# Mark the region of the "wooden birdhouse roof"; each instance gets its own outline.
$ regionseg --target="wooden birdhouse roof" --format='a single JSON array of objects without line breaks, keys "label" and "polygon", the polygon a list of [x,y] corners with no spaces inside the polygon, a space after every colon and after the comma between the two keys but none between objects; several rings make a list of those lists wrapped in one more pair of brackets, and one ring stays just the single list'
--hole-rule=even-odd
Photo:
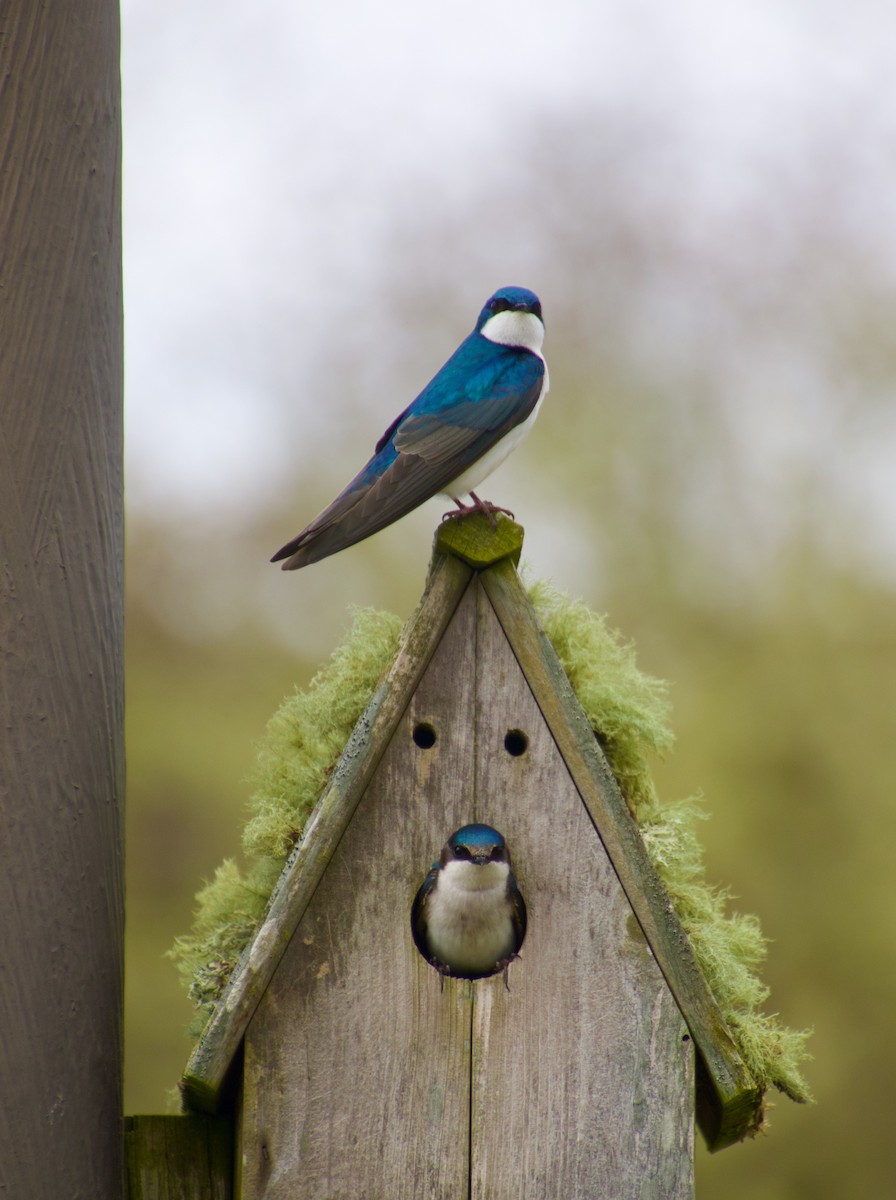
[{"label": "wooden birdhouse roof", "polygon": [[[587,1014],[583,1029],[601,1023],[603,998],[577,991],[577,962],[609,951],[594,934],[591,893],[598,893],[626,916],[629,944],[650,947],[641,957],[673,999],[683,1026],[666,1023],[668,1039],[692,1039],[697,1061],[697,1120],[710,1148],[719,1149],[755,1130],[761,1122],[762,1092],[744,1064],[600,746],[515,572],[523,530],[503,519],[495,532],[480,519],[444,523],[438,531],[430,577],[417,612],[405,628],[397,654],[367,704],[272,895],[266,915],[232,975],[186,1068],[182,1084],[186,1105],[209,1112],[217,1110],[263,998],[279,994],[272,983],[297,931],[313,958],[321,903],[344,908],[348,855],[369,853],[372,841],[383,855],[382,882],[389,895],[369,914],[359,914],[366,932],[350,934],[381,950],[382,960],[372,965],[369,987],[377,988],[400,954],[414,954],[406,919],[414,889],[413,872],[425,870],[447,833],[472,819],[488,821],[508,837],[525,895],[527,862],[516,857],[517,848],[527,848],[529,880],[545,911],[560,895],[569,906],[569,938],[539,945],[539,904],[534,904],[522,963],[511,968],[511,999],[519,1005],[520,1035],[559,999]],[[393,949],[384,933],[384,913],[397,905],[402,915]],[[379,825],[364,797],[374,792],[394,815]],[[551,880],[551,854],[562,851],[561,860],[576,866]],[[579,1043],[551,1052],[588,1055],[588,1047]],[[438,794],[438,811],[425,810],[423,796]],[[450,752],[455,765],[449,777],[438,764]],[[389,1001],[397,1008],[416,1002],[396,993]],[[636,1003],[619,993],[612,1001],[618,1008]],[[529,801],[524,815],[515,804],[525,791]],[[327,973],[330,964],[322,958],[313,969]],[[529,1085],[515,1078],[514,1091]]]}]

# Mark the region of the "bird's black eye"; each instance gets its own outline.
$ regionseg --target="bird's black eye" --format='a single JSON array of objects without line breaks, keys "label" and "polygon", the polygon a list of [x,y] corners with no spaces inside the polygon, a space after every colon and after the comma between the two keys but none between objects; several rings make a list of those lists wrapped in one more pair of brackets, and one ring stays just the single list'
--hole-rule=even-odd
[{"label": "bird's black eye", "polygon": [[490,861],[495,862],[504,862],[507,858],[506,846],[498,845],[493,847],[490,853]]},{"label": "bird's black eye", "polygon": [[455,859],[470,861],[472,857],[470,850],[465,845],[457,845],[454,850]]},{"label": "bird's black eye", "polygon": [[529,312],[542,319],[541,302],[536,299],[530,304],[523,301],[514,301],[505,296],[496,296],[488,303],[489,314],[494,315],[503,311],[512,311]]}]

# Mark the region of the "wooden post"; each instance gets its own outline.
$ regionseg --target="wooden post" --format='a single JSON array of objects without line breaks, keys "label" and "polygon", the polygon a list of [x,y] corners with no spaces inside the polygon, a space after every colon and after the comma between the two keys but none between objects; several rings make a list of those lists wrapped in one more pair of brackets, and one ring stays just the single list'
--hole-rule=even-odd
[{"label": "wooden post", "polygon": [[73,1196],[115,1198],[122,1190],[121,1100],[122,902],[120,802],[123,778],[122,557],[122,316],[121,283],[119,20],[115,0],[81,0],[76,4],[7,3],[0,8],[0,470],[0,906],[3,924],[0,982],[0,1052],[4,1078],[0,1103],[0,1194],[11,1197]]}]

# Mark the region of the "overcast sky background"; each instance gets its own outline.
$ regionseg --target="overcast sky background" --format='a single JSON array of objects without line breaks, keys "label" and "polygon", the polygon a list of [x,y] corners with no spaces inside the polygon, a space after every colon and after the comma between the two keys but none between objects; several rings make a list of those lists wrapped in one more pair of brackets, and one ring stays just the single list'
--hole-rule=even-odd
[{"label": "overcast sky background", "polygon": [[[285,541],[334,494],[318,494],[310,511],[292,515],[290,495],[296,476],[331,458],[334,489],[351,477],[383,428],[421,387],[469,328],[492,289],[512,281],[536,288],[545,303],[555,405],[562,406],[562,323],[589,322],[570,307],[575,253],[564,246],[564,181],[551,176],[567,138],[586,178],[591,151],[648,245],[659,226],[676,252],[674,269],[656,280],[638,326],[613,335],[647,343],[659,377],[685,359],[720,357],[728,305],[761,314],[764,293],[779,278],[791,289],[793,327],[780,339],[767,327],[748,361],[722,354],[718,386],[732,411],[728,432],[753,464],[760,493],[773,460],[783,476],[807,453],[821,458],[874,567],[896,578],[892,480],[896,429],[885,327],[869,352],[882,358],[880,374],[825,360],[802,289],[849,295],[853,270],[890,315],[896,311],[896,17],[884,1],[768,0],[721,6],[708,0],[556,0],[550,5],[458,0],[449,7],[394,0],[384,5],[341,0],[320,4],[123,0],[128,496],[132,517],[223,525],[283,503]],[[820,233],[809,274],[790,252],[816,219]],[[692,319],[713,287],[714,335]],[[402,314],[423,309],[429,333],[423,347]],[[851,390],[863,395],[856,422],[843,417]],[[345,389],[365,412],[347,428]],[[575,280],[576,304],[588,309],[588,287]],[[826,275],[825,260],[833,244],[839,265]],[[529,211],[530,187],[544,203]]]}]

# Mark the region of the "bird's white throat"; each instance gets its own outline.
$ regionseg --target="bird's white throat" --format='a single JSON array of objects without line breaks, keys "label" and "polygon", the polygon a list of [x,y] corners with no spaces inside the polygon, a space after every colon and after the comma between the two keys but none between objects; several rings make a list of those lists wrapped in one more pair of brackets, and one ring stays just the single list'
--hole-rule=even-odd
[{"label": "bird's white throat", "polygon": [[473,893],[494,890],[504,894],[510,869],[506,862],[495,862],[483,864],[461,861],[450,861],[441,868],[438,890],[445,895],[459,896],[463,893]]},{"label": "bird's white throat", "polygon": [[543,323],[535,314],[521,311],[505,310],[492,315],[481,328],[481,335],[494,342],[499,344],[527,349],[541,358],[545,332]]}]

